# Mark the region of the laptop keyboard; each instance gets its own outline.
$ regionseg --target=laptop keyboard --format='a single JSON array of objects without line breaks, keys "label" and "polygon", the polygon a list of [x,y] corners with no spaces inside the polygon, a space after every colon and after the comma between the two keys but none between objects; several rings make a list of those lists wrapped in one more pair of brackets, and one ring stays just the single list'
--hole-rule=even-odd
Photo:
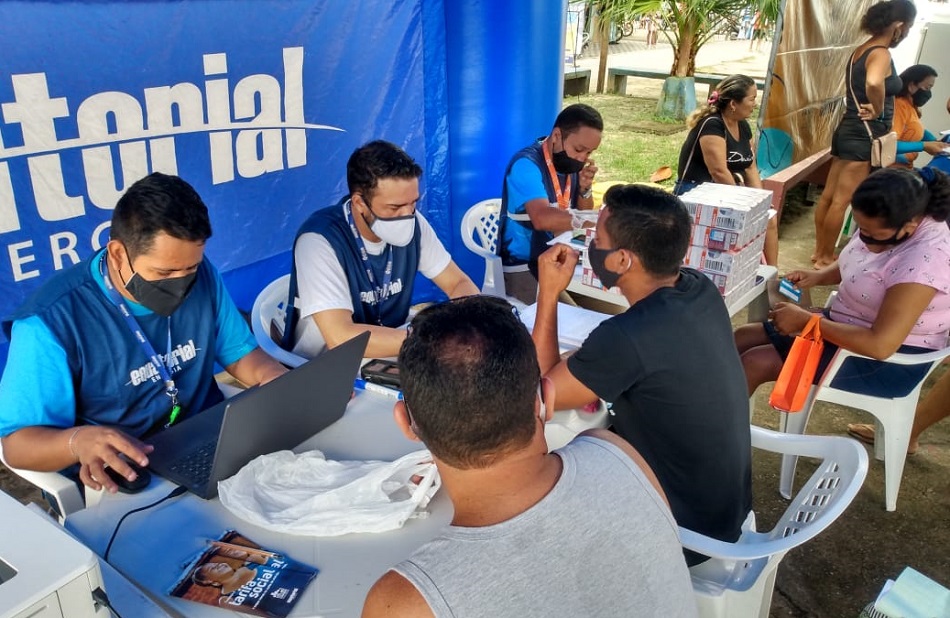
[{"label": "laptop keyboard", "polygon": [[206,483],[210,478],[216,448],[217,438],[216,437],[202,445],[172,465],[171,470],[177,474],[188,479],[195,485],[200,485]]}]

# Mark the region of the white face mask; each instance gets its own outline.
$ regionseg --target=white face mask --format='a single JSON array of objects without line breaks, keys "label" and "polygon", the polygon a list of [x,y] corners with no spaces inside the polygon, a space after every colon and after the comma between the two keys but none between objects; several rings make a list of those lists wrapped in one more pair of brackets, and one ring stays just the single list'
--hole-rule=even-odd
[{"label": "white face mask", "polygon": [[391,245],[399,247],[403,247],[409,244],[414,237],[415,227],[415,214],[405,216],[388,218],[381,218],[377,217],[373,222],[370,227],[373,233],[383,241]]}]

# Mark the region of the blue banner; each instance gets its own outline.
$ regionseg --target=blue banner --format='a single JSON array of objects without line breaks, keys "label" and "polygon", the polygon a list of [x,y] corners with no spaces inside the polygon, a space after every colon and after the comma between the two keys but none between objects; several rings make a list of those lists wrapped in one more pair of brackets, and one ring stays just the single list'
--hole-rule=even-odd
[{"label": "blue banner", "polygon": [[[444,58],[428,49],[425,66],[423,50],[442,9],[423,11],[424,0],[371,0],[326,2],[275,0],[181,2],[3,2],[0,30],[3,52],[0,67],[0,315],[7,315],[48,276],[81,260],[106,243],[111,212],[119,196],[136,180],[154,171],[180,175],[193,185],[209,206],[214,233],[206,254],[225,273],[277,258],[290,249],[295,230],[311,211],[333,203],[346,192],[345,163],[353,149],[377,137],[398,143],[427,168],[422,189],[427,196],[421,206],[448,247],[457,233],[448,214],[444,77]],[[427,86],[435,86],[435,103],[426,101]],[[264,285],[255,281],[251,295]]]}]

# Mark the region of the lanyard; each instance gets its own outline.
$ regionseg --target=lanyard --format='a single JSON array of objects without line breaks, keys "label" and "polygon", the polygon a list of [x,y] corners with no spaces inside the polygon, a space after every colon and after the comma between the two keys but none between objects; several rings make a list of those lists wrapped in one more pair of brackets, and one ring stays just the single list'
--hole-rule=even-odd
[{"label": "lanyard", "polygon": [[[109,299],[122,315],[134,337],[140,344],[142,349],[158,372],[165,386],[165,394],[170,398],[172,406],[167,423],[165,424],[166,428],[176,421],[182,409],[178,397],[178,390],[167,366],[160,356],[155,352],[154,348],[131,313],[125,301],[113,284],[105,267],[106,252],[103,251],[98,264],[99,270],[107,290]],[[171,358],[171,350],[170,316],[167,320],[167,349],[166,358]]]},{"label": "lanyard", "polygon": [[552,156],[547,137],[542,143],[542,150],[555,193],[559,208],[566,211],[570,205],[572,184],[571,175],[567,175],[564,191],[562,192],[559,179],[553,164]]},{"label": "lanyard", "polygon": [[343,205],[344,212],[360,253],[365,270],[371,285],[377,313],[377,324],[382,325],[381,317],[382,313],[381,304],[390,296],[390,285],[392,277],[393,263],[393,250],[392,245],[388,245],[388,257],[381,288],[377,287],[376,279],[370,264],[368,253],[361,235],[355,223],[349,199]]}]

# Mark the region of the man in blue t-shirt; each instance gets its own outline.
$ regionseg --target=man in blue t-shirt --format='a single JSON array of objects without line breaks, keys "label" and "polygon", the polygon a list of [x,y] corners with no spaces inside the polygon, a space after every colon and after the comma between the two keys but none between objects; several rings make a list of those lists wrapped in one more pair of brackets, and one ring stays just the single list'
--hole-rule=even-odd
[{"label": "man in blue t-shirt", "polygon": [[118,201],[112,217],[109,244],[91,258],[52,277],[1,325],[10,340],[8,360],[0,384],[0,433],[5,461],[12,467],[50,472],[78,465],[79,479],[90,488],[117,491],[117,484],[103,471],[106,466],[133,482],[137,475],[121,456],[145,467],[152,447],[145,442],[148,435],[184,417],[198,413],[223,399],[214,379],[215,361],[245,385],[264,384],[287,370],[256,347],[255,341],[213,266],[204,257],[205,242],[212,234],[207,208],[193,188],[179,177],[155,173],[134,183]]},{"label": "man in blue t-shirt", "polygon": [[[579,255],[567,245],[555,245],[540,257],[537,311],[533,333],[542,372],[555,383],[557,409],[578,408],[599,398],[612,403],[614,429],[640,452],[656,474],[680,526],[726,542],[735,541],[751,508],[751,447],[746,380],[735,344],[728,312],[716,286],[701,272],[681,266],[690,238],[691,220],[681,200],[659,189],[634,185],[613,186],[606,192],[586,261],[606,288],[618,286],[631,307],[599,324],[573,356],[563,361],[559,354],[557,332],[557,299],[571,279]],[[689,552],[687,559],[693,565],[703,559]]]},{"label": "man in blue t-shirt", "polygon": [[332,348],[367,330],[371,333],[365,353],[367,357],[389,357],[397,355],[406,330],[399,328],[407,320],[417,271],[429,278],[450,298],[478,294],[479,290],[465,273],[456,265],[425,218],[418,212],[420,167],[406,152],[390,142],[378,140],[364,145],[354,151],[347,163],[348,195],[334,205],[314,212],[302,225],[295,240],[288,306],[297,309],[289,312],[282,346],[308,358],[317,355],[326,347]]},{"label": "man in blue t-shirt", "polygon": [[537,288],[536,271],[537,259],[553,236],[572,229],[572,216],[568,209],[590,210],[593,206],[592,187],[597,169],[590,155],[600,144],[604,124],[599,112],[586,104],[574,104],[563,109],[556,119],[550,135],[539,139],[514,155],[507,166],[502,192],[502,211],[500,255],[506,267],[524,267],[519,271],[506,268],[505,279],[506,293],[528,304],[534,302]]}]

